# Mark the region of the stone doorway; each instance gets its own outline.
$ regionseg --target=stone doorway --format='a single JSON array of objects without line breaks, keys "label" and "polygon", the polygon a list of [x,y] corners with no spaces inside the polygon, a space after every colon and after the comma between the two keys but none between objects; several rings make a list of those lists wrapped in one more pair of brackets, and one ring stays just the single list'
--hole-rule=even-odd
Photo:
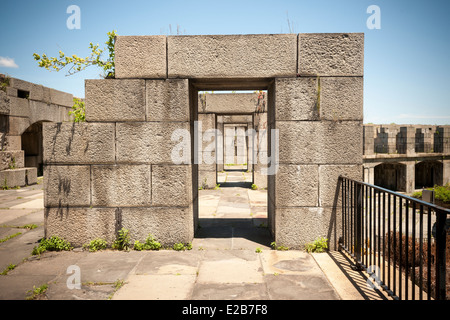
[{"label": "stone doorway", "polygon": [[[193,81],[191,88],[191,97],[199,96],[197,108],[194,104],[190,108],[197,110],[198,128],[201,128],[203,142],[197,158],[203,160],[203,156],[209,145],[215,144],[215,164],[207,164],[202,162],[197,165],[199,190],[194,205],[194,210],[197,214],[196,219],[194,245],[201,248],[242,249],[268,248],[273,238],[268,228],[268,203],[267,176],[262,177],[259,169],[261,165],[258,161],[258,156],[263,152],[267,155],[267,134],[260,132],[267,127],[267,89],[261,90],[261,87],[249,88],[247,83],[245,90],[239,90],[241,85],[230,80],[222,83],[218,87],[229,89],[217,91],[217,87],[210,91],[200,91],[205,86],[210,89],[210,84],[203,82],[199,86]],[[210,140],[210,135],[204,136],[209,130],[216,130],[214,138]],[[259,188],[255,183],[257,179],[260,184]],[[212,184],[207,182],[211,180]]]}]

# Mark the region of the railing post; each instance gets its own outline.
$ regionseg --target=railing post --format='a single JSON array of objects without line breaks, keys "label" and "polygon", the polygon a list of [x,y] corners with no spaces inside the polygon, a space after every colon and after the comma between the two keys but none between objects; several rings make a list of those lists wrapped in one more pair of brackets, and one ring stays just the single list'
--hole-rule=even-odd
[{"label": "railing post", "polygon": [[446,222],[447,214],[444,212],[436,211],[436,273],[436,300],[446,300],[446,235],[447,237]]},{"label": "railing post", "polygon": [[356,194],[355,201],[355,215],[354,224],[355,222],[354,229],[354,235],[355,253],[356,261],[355,270],[363,270],[363,267],[361,263],[362,242],[362,185],[357,182],[355,190]]}]

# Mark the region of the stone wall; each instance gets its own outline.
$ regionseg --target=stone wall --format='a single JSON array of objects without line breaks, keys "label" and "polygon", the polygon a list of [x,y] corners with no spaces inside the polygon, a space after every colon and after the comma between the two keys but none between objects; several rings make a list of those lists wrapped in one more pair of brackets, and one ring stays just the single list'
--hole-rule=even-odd
[{"label": "stone wall", "polygon": [[433,125],[382,125],[366,124],[364,128],[364,182],[381,186],[391,190],[405,192],[411,194],[417,189],[425,187],[432,187],[436,184],[443,185],[450,183],[450,125],[439,126]]},{"label": "stone wall", "polygon": [[0,186],[4,188],[12,188],[36,183],[38,171],[42,176],[43,153],[42,138],[42,122],[55,122],[70,121],[69,112],[73,104],[73,96],[67,93],[22,80],[0,75],[0,82],[5,83],[4,90],[0,90]]},{"label": "stone wall", "polygon": [[[279,35],[157,36],[119,36],[116,40],[116,79],[86,80],[86,124],[45,124],[44,129],[44,160],[46,164],[45,224],[46,236],[60,235],[78,246],[97,237],[112,240],[121,227],[129,228],[132,239],[144,240],[150,232],[164,244],[192,241],[198,220],[198,164],[194,163],[196,140],[192,137],[187,144],[190,148],[186,163],[174,164],[171,160],[172,152],[179,142],[170,140],[175,129],[184,129],[194,137],[194,121],[200,120],[198,92],[203,90],[267,90],[268,155],[273,157],[269,168],[278,169],[268,176],[269,228],[277,244],[299,249],[320,236],[328,237],[334,249],[341,231],[338,176],[343,175],[357,179],[362,179],[362,148],[363,54],[364,34],[284,34]],[[271,144],[278,137],[279,145]]]}]

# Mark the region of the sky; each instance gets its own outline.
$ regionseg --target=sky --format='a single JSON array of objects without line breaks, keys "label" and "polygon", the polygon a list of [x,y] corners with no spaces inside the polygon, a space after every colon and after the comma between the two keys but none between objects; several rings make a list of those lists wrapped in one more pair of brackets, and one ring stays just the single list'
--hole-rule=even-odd
[{"label": "sky", "polygon": [[[33,57],[33,53],[57,56],[60,50],[69,55],[75,54],[84,58],[90,54],[89,43],[99,44],[103,48],[109,31],[116,30],[118,35],[177,35],[177,30],[186,35],[228,34],[328,33],[340,33],[363,32],[365,36],[364,63],[364,123],[387,124],[422,124],[439,125],[450,124],[450,0],[427,0],[330,0],[314,1],[310,0],[208,1],[135,0],[123,1],[102,1],[52,0],[32,1],[2,1],[0,8],[0,18],[3,28],[0,38],[0,73],[70,93],[78,97],[84,97],[84,79],[99,79],[102,71],[94,66],[69,77],[64,69],[59,72],[51,72],[39,67]],[[68,29],[67,22],[74,12],[66,10],[73,4],[80,8],[80,29]],[[369,28],[374,11],[366,11],[371,4],[379,7],[379,29]]]}]

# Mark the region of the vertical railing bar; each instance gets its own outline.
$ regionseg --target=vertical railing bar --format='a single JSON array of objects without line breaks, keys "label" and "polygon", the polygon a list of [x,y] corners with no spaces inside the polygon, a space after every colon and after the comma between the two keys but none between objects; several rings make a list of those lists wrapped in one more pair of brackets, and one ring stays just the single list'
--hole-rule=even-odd
[{"label": "vertical railing bar", "polygon": [[367,251],[368,245],[367,240],[368,242],[367,234],[368,222],[367,217],[368,219],[368,206],[370,187],[366,186],[365,205],[365,209],[364,222],[365,220],[364,227],[364,249],[365,265],[368,266],[368,258]]},{"label": "vertical railing bar", "polygon": [[[388,287],[391,288],[391,241],[391,194],[388,194]],[[393,271],[395,274],[395,263],[394,265]],[[394,293],[395,295],[395,286],[393,291]]]},{"label": "vertical railing bar", "polygon": [[369,267],[372,263],[372,257],[371,253],[372,243],[372,232],[371,234],[372,228],[371,230],[372,223],[371,218],[372,220],[372,202],[373,194],[373,190],[372,187],[370,191],[369,208],[369,218],[368,216],[369,222],[369,227],[368,225],[369,233],[368,246],[366,250],[368,251],[369,260],[368,265]]},{"label": "vertical railing bar", "polygon": [[356,260],[357,266],[360,267],[361,261],[361,227],[362,195],[362,185],[357,183],[356,188],[356,209],[355,224],[356,222],[355,229],[355,240]]},{"label": "vertical railing bar", "polygon": [[349,248],[352,254],[354,254],[353,239],[353,217],[354,203],[353,186],[354,184],[352,180],[350,183],[350,216],[349,214],[350,219],[350,223],[349,242]]},{"label": "vertical railing bar", "polygon": [[[397,286],[397,233],[397,198],[394,194],[393,201],[394,199],[393,208],[393,267],[394,265],[393,274],[393,283],[394,291],[396,290]],[[399,286],[399,288],[400,298],[401,300],[401,286]],[[402,199],[400,198],[399,199],[399,203],[401,209],[401,203]],[[398,278],[401,279],[401,277]]]},{"label": "vertical railing bar", "polygon": [[446,221],[447,215],[444,211],[436,210],[436,300],[446,300],[446,239],[447,233],[446,228]]},{"label": "vertical railing bar", "polygon": [[420,205],[420,210],[419,231],[419,275],[420,273],[419,282],[420,289],[419,294],[419,299],[423,301],[423,256],[424,258],[423,249],[423,205]]},{"label": "vertical railing bar", "polygon": [[373,222],[373,238],[374,242],[373,259],[373,265],[376,266],[377,266],[377,253],[376,255],[377,249],[377,243],[376,232],[377,224],[376,226],[377,216],[377,195],[378,191],[376,190],[374,190],[374,196],[373,200],[374,204],[373,205],[374,209]]},{"label": "vertical railing bar", "polygon": [[374,268],[376,265],[376,197],[377,191],[378,190],[374,189],[372,203],[373,201],[373,215],[372,219],[373,219],[372,223],[373,233],[372,232],[373,238],[373,249],[372,253],[373,257],[373,262],[372,264]]},{"label": "vertical railing bar", "polygon": [[432,234],[431,217],[432,213],[431,207],[428,207],[427,226],[427,300],[431,300],[432,293],[431,290],[431,264],[432,254],[431,250]]},{"label": "vertical railing bar", "polygon": [[386,274],[385,270],[386,266],[385,262],[386,260],[386,255],[385,233],[385,215],[386,205],[385,201],[386,201],[385,197],[386,193],[384,191],[383,193],[383,233],[382,231],[383,237],[383,283],[386,284]]},{"label": "vertical railing bar", "polygon": [[416,222],[415,224],[416,218],[416,204],[417,203],[413,202],[412,215],[412,262],[411,275],[412,295],[412,300],[415,300],[415,250],[415,238],[416,232],[415,233]]},{"label": "vertical railing bar", "polygon": [[[402,260],[403,256],[402,243],[403,237],[402,239],[403,215],[403,209],[402,198],[399,198],[399,245],[398,247],[400,248],[399,253],[399,298],[401,301],[402,297]],[[396,235],[396,231],[394,234]],[[393,245],[396,246],[396,244]]]},{"label": "vertical railing bar", "polygon": [[409,202],[410,201],[406,200],[406,218],[405,233],[406,231],[405,240],[406,241],[405,248],[405,300],[408,300],[408,277],[409,261],[408,256],[409,256],[408,252],[409,242]]},{"label": "vertical railing bar", "polygon": [[346,228],[345,219],[345,183],[346,179],[341,177],[341,191],[342,199],[341,204],[342,218],[341,216],[342,222],[342,240],[340,244],[339,242],[339,246],[338,248],[339,250],[342,243],[345,247],[345,232]]},{"label": "vertical railing bar", "polygon": [[380,202],[381,196],[381,192],[378,192],[377,205],[378,203],[378,268],[383,271],[384,274],[384,269],[382,270],[381,267],[381,207]]}]

